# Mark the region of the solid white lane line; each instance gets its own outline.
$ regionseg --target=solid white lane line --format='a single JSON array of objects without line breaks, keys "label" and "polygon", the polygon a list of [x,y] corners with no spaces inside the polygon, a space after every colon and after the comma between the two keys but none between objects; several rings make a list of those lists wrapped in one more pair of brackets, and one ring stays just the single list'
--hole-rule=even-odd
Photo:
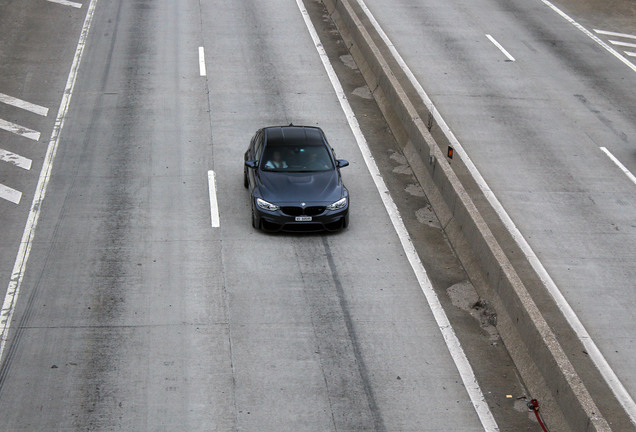
[{"label": "solid white lane line", "polygon": [[208,173],[209,197],[210,201],[211,219],[211,225],[214,229],[220,227],[220,220],[218,206],[216,190],[216,186],[215,173],[211,169]]},{"label": "solid white lane line", "polygon": [[[631,62],[614,49],[573,19],[549,1],[547,0],[541,0],[545,5],[549,7],[567,21],[613,55],[636,73],[636,65]],[[634,409],[632,420],[636,425],[636,403]]]},{"label": "solid white lane line", "polygon": [[515,62],[515,58],[498,42],[489,34],[486,34],[486,37],[504,54],[511,62]]},{"label": "solid white lane line", "polygon": [[14,203],[15,204],[19,204],[22,194],[21,192],[7,186],[0,184],[0,198]]},{"label": "solid white lane line", "polygon": [[488,406],[469,362],[427,275],[426,271],[405,226],[398,209],[392,198],[373,157],[346,95],[325,51],[302,0],[296,0],[310,34],[348,122],[369,171],[411,266],[428,303],[451,356],[457,368],[464,385],[485,431],[494,432],[500,430]]},{"label": "solid white lane line", "polygon": [[32,140],[37,141],[40,139],[40,132],[6,121],[0,118],[0,128],[7,131],[24,137]]},{"label": "solid white lane line", "polygon": [[31,103],[8,95],[0,93],[0,102],[20,108],[42,116],[47,116],[49,109],[36,104]]},{"label": "solid white lane line", "polygon": [[636,57],[636,52],[625,51],[625,54],[631,57]]},{"label": "solid white lane line", "polygon": [[97,0],[91,0],[84,22],[59,109],[53,129],[26,223],[0,314],[0,362],[2,360],[13,316],[19,295],[37,226],[41,209],[44,201],[63,127],[65,122],[82,57],[95,11]]},{"label": "solid white lane line", "polygon": [[0,149],[0,161],[7,162],[12,164],[18,167],[26,170],[30,170],[32,164],[32,160],[14,153],[7,151],[3,149]]},{"label": "solid white lane line", "polygon": [[[636,424],[636,404],[596,345],[576,314],[559,289],[527,241],[523,236],[470,158],[423,88],[368,8],[363,0],[357,0],[372,24],[416,90],[418,94],[453,147],[461,158],[482,192],[518,245],[528,259],[532,267],[539,276],[568,322],[575,332],[602,376],[629,416],[631,421]],[[583,32],[588,32],[553,5],[545,0],[540,0],[551,7]],[[593,39],[597,40],[611,51],[616,52],[593,35]],[[627,61],[636,72],[636,67]]]},{"label": "solid white lane line", "polygon": [[598,34],[606,35],[609,36],[627,38],[632,39],[636,39],[636,35],[607,31],[595,29],[593,30]]},{"label": "solid white lane line", "polygon": [[618,166],[621,171],[635,184],[636,184],[636,177],[605,147],[600,147],[601,150],[611,159],[614,164]]},{"label": "solid white lane line", "polygon": [[52,3],[56,3],[61,5],[68,6],[76,8],[81,8],[83,4],[66,0],[47,0]]},{"label": "solid white lane line", "polygon": [[199,62],[200,76],[206,76],[206,67],[205,62],[204,47],[200,47],[198,48],[199,54]]},{"label": "solid white lane line", "polygon": [[616,46],[619,46],[631,48],[636,48],[636,43],[631,43],[619,41],[611,40],[609,42]]}]

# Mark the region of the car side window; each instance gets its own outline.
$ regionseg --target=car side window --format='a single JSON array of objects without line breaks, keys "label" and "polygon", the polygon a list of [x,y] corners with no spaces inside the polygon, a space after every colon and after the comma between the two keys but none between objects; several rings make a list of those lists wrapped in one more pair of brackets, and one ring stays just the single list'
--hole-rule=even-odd
[{"label": "car side window", "polygon": [[259,131],[256,136],[255,139],[255,145],[254,156],[253,154],[254,159],[258,161],[260,158],[262,152],[263,146],[263,135],[262,131]]}]

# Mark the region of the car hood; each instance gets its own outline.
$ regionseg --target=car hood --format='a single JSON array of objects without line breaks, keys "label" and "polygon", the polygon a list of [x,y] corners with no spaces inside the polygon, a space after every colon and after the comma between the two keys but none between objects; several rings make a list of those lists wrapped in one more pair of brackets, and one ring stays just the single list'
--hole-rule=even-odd
[{"label": "car hood", "polygon": [[321,203],[325,204],[337,201],[343,196],[343,186],[336,171],[323,171],[325,172],[291,173],[269,172],[261,172],[260,177],[259,188],[262,198],[267,201],[278,204],[306,202],[307,203]]}]

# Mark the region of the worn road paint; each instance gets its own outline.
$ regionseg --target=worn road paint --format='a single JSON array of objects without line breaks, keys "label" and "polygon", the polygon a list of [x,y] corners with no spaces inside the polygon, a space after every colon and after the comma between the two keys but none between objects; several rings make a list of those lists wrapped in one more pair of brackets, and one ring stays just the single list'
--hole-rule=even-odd
[{"label": "worn road paint", "polygon": [[48,114],[49,109],[45,107],[35,104],[4,94],[0,93],[0,102],[6,104],[14,106],[27,111],[46,117]]},{"label": "worn road paint", "polygon": [[18,125],[7,121],[0,118],[0,129],[19,135],[32,140],[37,141],[40,139],[40,132]]},{"label": "worn road paint", "polygon": [[15,204],[19,204],[22,196],[21,192],[0,183],[0,198],[14,203]]},{"label": "worn road paint", "polygon": [[62,5],[77,8],[81,8],[83,4],[66,0],[47,0],[52,3],[56,3]]},{"label": "worn road paint", "polygon": [[32,164],[32,160],[14,153],[5,150],[0,148],[0,161],[7,162],[25,170],[30,170]]}]

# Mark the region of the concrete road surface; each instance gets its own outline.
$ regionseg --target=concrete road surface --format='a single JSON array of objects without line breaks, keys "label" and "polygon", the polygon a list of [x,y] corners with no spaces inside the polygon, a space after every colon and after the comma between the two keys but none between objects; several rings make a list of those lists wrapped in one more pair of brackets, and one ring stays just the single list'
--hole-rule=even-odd
[{"label": "concrete road surface", "polygon": [[[636,140],[636,61],[636,17],[632,1],[605,2],[569,0],[552,3],[545,1],[512,1],[440,2],[423,0],[386,2],[366,0],[367,5],[443,116],[489,186],[521,232],[607,362],[598,366],[607,376],[615,375],[627,392],[615,391],[625,409],[622,413],[613,410],[603,393],[592,394],[618,430],[632,430],[636,423],[636,326],[634,281],[636,277]],[[572,361],[583,367],[590,363],[591,352],[562,340]],[[558,333],[569,333],[566,325],[553,310],[547,315]],[[602,380],[599,375],[588,382],[594,393]]]},{"label": "concrete road surface", "polygon": [[[348,431],[482,431],[482,424],[402,246],[316,50],[297,4],[278,0],[208,1],[111,1],[58,2],[31,0],[24,2],[0,1],[0,93],[10,96],[0,103],[0,118],[16,126],[1,130],[0,182],[8,192],[0,202],[1,229],[0,276],[7,293],[3,309],[4,339],[0,371],[0,430],[273,431],[329,430]],[[248,196],[242,185],[242,155],[253,132],[260,126],[291,123],[322,126],[339,156],[352,162],[343,173],[352,197],[351,227],[338,235],[269,235],[251,229]],[[443,237],[422,194],[399,155],[374,104],[362,96],[355,104],[383,171],[413,235],[431,240],[419,245],[443,303],[476,370],[487,402],[477,401],[505,427],[516,430],[536,430],[519,398],[526,395],[493,329],[471,316],[471,286]],[[312,18],[332,51],[344,48],[316,2],[310,2]],[[349,85],[361,79],[344,54],[339,69]],[[209,180],[214,172],[220,227],[214,227]],[[9,103],[16,98],[49,109],[44,116]],[[29,169],[17,165],[15,154],[31,160]],[[37,141],[25,135],[27,129],[41,133]],[[78,70],[76,48],[85,48]],[[69,88],[68,71],[77,78]],[[360,83],[355,94],[366,96]]]}]

